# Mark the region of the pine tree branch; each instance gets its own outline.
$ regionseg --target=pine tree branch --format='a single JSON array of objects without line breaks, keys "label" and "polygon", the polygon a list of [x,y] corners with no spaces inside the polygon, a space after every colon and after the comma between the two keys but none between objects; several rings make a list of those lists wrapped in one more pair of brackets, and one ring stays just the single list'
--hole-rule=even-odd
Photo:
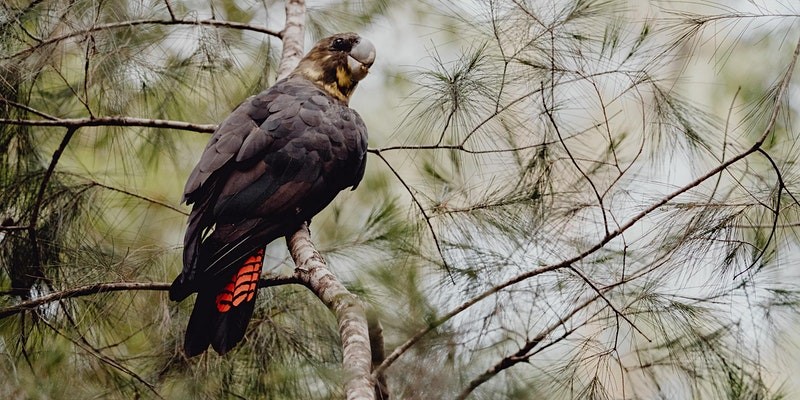
[{"label": "pine tree branch", "polygon": [[111,186],[92,180],[87,184],[90,186],[94,186],[102,188],[110,191],[119,193],[141,200],[145,202],[163,207],[171,210],[186,216],[189,216],[189,213],[177,207],[158,200],[152,199],[145,196],[140,195],[127,190],[122,189]]},{"label": "pine tree branch", "polygon": [[423,328],[396,348],[386,357],[384,361],[373,370],[373,377],[379,376],[404,353],[420,340],[426,335],[454,317],[469,308],[489,297],[512,285],[523,281],[535,276],[563,268],[569,265],[565,262],[539,268],[520,275],[499,285],[493,287],[468,300],[436,320],[429,323],[427,327]]},{"label": "pine tree branch", "polygon": [[418,208],[424,219],[428,227],[440,258],[447,272],[450,272],[449,266],[446,259],[437,234],[431,221],[432,217],[428,213],[412,189],[399,173],[379,151],[374,152],[384,163],[398,180],[405,188]]},{"label": "pine tree branch", "polygon": [[283,33],[272,30],[265,27],[236,22],[211,19],[203,20],[173,19],[142,19],[117,22],[95,25],[91,27],[66,33],[37,43],[36,45],[20,51],[11,55],[5,56],[0,59],[11,59],[22,56],[26,56],[40,48],[69,39],[105,30],[128,28],[141,25],[194,26],[224,28],[257,32],[278,38],[282,37]]},{"label": "pine tree branch", "polygon": [[213,133],[217,126],[213,124],[197,124],[179,121],[116,116],[108,116],[106,117],[64,118],[45,119],[41,120],[31,119],[24,120],[20,119],[12,119],[0,118],[0,124],[36,126],[77,128],[103,126],[134,127],[139,127],[160,128],[181,130],[202,133]]},{"label": "pine tree branch", "polygon": [[31,210],[29,222],[29,237],[33,254],[33,265],[37,267],[41,267],[41,258],[38,243],[38,238],[37,229],[39,216],[44,200],[44,196],[49,182],[62,155],[78,128],[76,127],[69,127],[57,149],[54,152],[50,163],[42,178],[36,198]]},{"label": "pine tree branch", "polygon": [[[372,368],[377,367],[385,358],[385,344],[383,331],[383,327],[376,312],[372,311],[367,313],[367,319],[369,330],[369,336],[372,361],[371,359]],[[375,389],[376,395],[375,400],[390,400],[390,393],[388,387],[388,383],[385,374],[381,374],[375,377]]]},{"label": "pine tree branch", "polygon": [[60,330],[45,319],[41,319],[42,322],[57,334],[63,337],[104,363],[125,374],[142,384],[159,399],[164,399],[157,390],[154,385],[129,368],[124,365],[119,361],[105,355],[89,343],[81,336],[81,340],[76,340]]},{"label": "pine tree branch", "polygon": [[[544,83],[541,83],[542,90],[541,94],[541,98],[545,113],[559,140],[559,141],[574,167],[587,182],[595,195],[603,220],[604,233],[608,235],[609,229],[608,219],[603,197],[599,192],[596,185],[589,175],[585,172],[576,159],[569,147],[566,143],[553,113],[553,108],[547,101],[547,97],[545,96]],[[555,81],[551,82],[551,94],[554,89]],[[551,98],[551,103],[555,100]]]},{"label": "pine tree branch", "polygon": [[[24,301],[9,307],[0,308],[0,320],[7,317],[31,310],[43,305],[60,301],[64,299],[81,297],[109,292],[128,291],[168,291],[172,283],[166,282],[105,282],[87,285],[55,292],[32,299]],[[263,288],[292,284],[304,284],[306,283],[293,276],[268,276],[259,280],[258,287]],[[0,292],[0,295],[12,295],[14,290],[6,292]]]},{"label": "pine tree branch", "polygon": [[31,310],[46,304],[59,301],[63,299],[79,297],[109,292],[137,290],[136,291],[148,290],[157,291],[164,291],[169,289],[170,283],[158,282],[112,282],[110,283],[97,283],[70,289],[63,290],[18,303],[18,304],[0,309],[0,319],[26,311]]},{"label": "pine tree branch", "polygon": [[[528,362],[532,355],[531,352],[535,348],[559,327],[565,326],[568,321],[582,310],[601,298],[601,294],[597,294],[574,308],[572,311],[562,317],[557,321],[543,330],[533,338],[528,340],[514,353],[503,358],[494,364],[481,374],[469,382],[460,394],[455,398],[458,400],[466,399],[475,389],[501,372],[521,362]],[[565,332],[572,332],[568,328]]]},{"label": "pine tree branch", "polygon": [[287,241],[291,255],[296,265],[295,274],[336,316],[343,347],[343,365],[348,377],[345,388],[347,400],[375,400],[375,381],[371,375],[371,355],[369,329],[365,311],[357,297],[348,291],[329,270],[311,240],[307,224],[303,224],[300,230],[294,233]]}]

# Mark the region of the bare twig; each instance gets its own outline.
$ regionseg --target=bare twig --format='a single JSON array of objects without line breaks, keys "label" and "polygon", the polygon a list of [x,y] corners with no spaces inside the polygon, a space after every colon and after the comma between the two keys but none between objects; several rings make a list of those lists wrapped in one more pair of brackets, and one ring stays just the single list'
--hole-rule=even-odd
[{"label": "bare twig", "polygon": [[[608,234],[609,230],[609,225],[603,197],[599,192],[594,182],[583,169],[578,162],[567,145],[562,134],[558,124],[555,119],[553,112],[547,102],[544,89],[544,85],[542,82],[542,104],[546,114],[561,144],[573,165],[583,178],[588,182],[594,193],[603,219],[603,225],[605,234]],[[552,87],[556,84],[553,82],[551,86],[551,93],[554,89]]]},{"label": "bare twig", "polygon": [[[369,330],[369,334],[371,353],[372,358],[371,363],[373,368],[382,363],[385,358],[385,345],[383,331],[383,327],[375,311],[367,313],[367,318]],[[375,378],[376,383],[375,388],[376,396],[375,400],[390,400],[390,393],[388,387],[388,383],[385,375],[383,373]]]},{"label": "bare twig", "polygon": [[98,283],[60,291],[52,293],[22,302],[12,306],[0,309],[0,319],[50,303],[59,301],[63,299],[79,297],[109,292],[138,290],[137,291],[145,290],[162,291],[169,289],[170,283],[154,282],[114,282],[110,283]]},{"label": "bare twig", "polygon": [[87,118],[74,118],[64,119],[52,117],[52,119],[38,120],[32,120],[10,119],[0,118],[0,124],[38,126],[45,126],[74,128],[104,126],[135,127],[141,127],[160,128],[182,130],[203,133],[211,133],[216,129],[216,125],[212,124],[196,124],[180,121],[114,116]]},{"label": "bare twig", "polygon": [[397,171],[379,151],[373,151],[385,164],[405,188],[420,211],[428,227],[440,258],[441,259],[446,271],[450,272],[449,266],[441,247],[440,241],[431,221],[431,218],[425,208],[419,200],[413,190],[400,175]]},{"label": "bare twig", "polygon": [[[12,306],[0,308],[0,319],[26,311],[34,309],[40,306],[70,298],[74,298],[110,292],[125,291],[167,291],[172,283],[164,282],[106,282],[104,283],[97,283],[59,291],[21,302]],[[296,277],[272,276],[259,279],[258,288],[272,287],[290,284],[305,284]],[[4,294],[13,294],[9,292]]]},{"label": "bare twig", "polygon": [[520,275],[500,285],[493,287],[470,299],[436,320],[428,324],[429,325],[419,331],[405,342],[394,349],[389,356],[387,356],[383,362],[373,370],[373,377],[378,376],[384,372],[396,359],[420,340],[428,333],[434,330],[455,316],[474,305],[507,287],[525,280],[531,277],[562,268],[569,265],[563,262],[553,265],[539,268]]},{"label": "bare twig", "polygon": [[131,377],[146,387],[159,399],[164,399],[158,392],[155,386],[127,367],[122,364],[118,361],[105,355],[85,340],[85,338],[81,337],[82,340],[77,340],[64,333],[45,319],[41,321],[55,332],[70,341],[77,346],[80,347],[104,363]]},{"label": "bare twig", "polygon": [[43,118],[50,120],[57,120],[58,118],[35,109],[25,104],[20,103],[7,99],[3,97],[0,97],[0,101],[11,106],[24,110],[37,115]]},{"label": "bare twig", "polygon": [[36,45],[7,56],[2,57],[2,59],[11,59],[23,56],[26,56],[40,48],[66,40],[71,38],[78,37],[105,30],[127,28],[144,25],[149,25],[200,26],[250,31],[261,33],[281,39],[282,33],[264,27],[242,23],[212,19],[204,20],[174,19],[143,19],[109,23],[96,25],[88,28],[69,32],[40,42]]},{"label": "bare twig", "polygon": [[149,198],[129,191],[111,186],[95,181],[91,181],[88,185],[99,187],[111,191],[120,193],[143,201],[167,208],[174,211],[187,216],[189,215],[189,213],[175,206],[168,204],[164,202]]},{"label": "bare twig", "polygon": [[42,178],[36,198],[31,210],[29,222],[29,237],[33,254],[34,266],[41,267],[41,260],[38,243],[37,232],[38,218],[43,205],[44,197],[47,187],[61,156],[77,130],[77,127],[69,127],[57,149],[54,152],[50,163]]},{"label": "bare twig", "polygon": [[169,14],[170,14],[171,20],[176,21],[177,19],[172,6],[169,0],[164,0],[164,2]]},{"label": "bare twig", "polygon": [[603,291],[594,284],[589,278],[579,271],[571,264],[568,268],[572,271],[577,275],[598,294],[613,311],[616,315],[628,322],[630,326],[640,334],[648,341],[652,341],[638,326],[623,313],[619,310],[616,307],[603,293]]},{"label": "bare twig", "polygon": [[560,327],[565,325],[570,319],[597,300],[602,296],[597,294],[574,308],[572,311],[562,317],[557,321],[543,330],[533,338],[528,340],[514,353],[503,358],[485,371],[469,382],[462,392],[455,398],[459,400],[465,399],[478,387],[501,372],[521,362],[527,362],[531,356],[530,352],[540,344],[550,334]]}]

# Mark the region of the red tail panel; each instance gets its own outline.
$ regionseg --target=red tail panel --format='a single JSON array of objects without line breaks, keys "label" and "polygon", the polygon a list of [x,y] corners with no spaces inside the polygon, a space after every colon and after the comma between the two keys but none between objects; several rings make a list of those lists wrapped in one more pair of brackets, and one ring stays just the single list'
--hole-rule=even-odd
[{"label": "red tail panel", "polygon": [[244,302],[252,301],[255,295],[263,264],[263,258],[264,250],[260,248],[257,252],[248,258],[229,282],[216,297],[216,305],[217,309],[220,313],[224,313]]}]

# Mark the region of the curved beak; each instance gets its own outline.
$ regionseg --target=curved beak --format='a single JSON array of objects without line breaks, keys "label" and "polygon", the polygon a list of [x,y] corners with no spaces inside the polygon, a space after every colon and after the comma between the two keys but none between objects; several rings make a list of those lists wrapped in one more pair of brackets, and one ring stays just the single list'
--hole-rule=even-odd
[{"label": "curved beak", "polygon": [[376,51],[374,45],[368,40],[364,38],[361,38],[358,44],[351,49],[348,56],[348,66],[352,75],[352,79],[359,81],[366,76],[375,59]]}]

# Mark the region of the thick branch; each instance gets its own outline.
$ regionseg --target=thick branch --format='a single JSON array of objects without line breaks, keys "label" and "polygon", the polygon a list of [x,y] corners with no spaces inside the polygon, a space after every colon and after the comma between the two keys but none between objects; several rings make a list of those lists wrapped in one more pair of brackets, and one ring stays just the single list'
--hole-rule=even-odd
[{"label": "thick branch", "polygon": [[371,356],[368,324],[365,311],[356,297],[347,290],[327,268],[325,262],[315,248],[311,240],[307,224],[304,225],[287,240],[291,255],[296,265],[295,276],[303,282],[336,316],[343,347],[343,366],[349,377],[345,385],[346,396],[347,400],[375,400],[374,383],[371,374]]},{"label": "thick branch", "polygon": [[304,53],[303,48],[305,36],[305,19],[306,9],[304,0],[288,0],[285,7],[286,13],[286,24],[284,28],[280,33],[282,38],[283,46],[278,72],[278,80],[282,79],[288,76],[291,71],[297,66]]}]

